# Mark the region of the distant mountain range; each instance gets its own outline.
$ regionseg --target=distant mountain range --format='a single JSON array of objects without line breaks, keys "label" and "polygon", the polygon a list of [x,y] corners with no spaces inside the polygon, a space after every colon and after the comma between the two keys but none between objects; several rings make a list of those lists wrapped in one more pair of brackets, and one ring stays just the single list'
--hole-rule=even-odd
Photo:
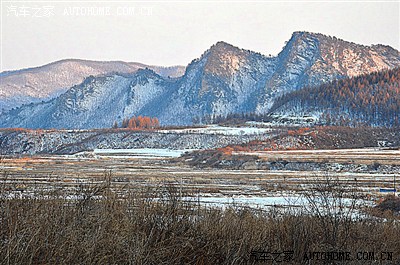
[{"label": "distant mountain range", "polygon": [[140,69],[150,68],[163,77],[179,77],[183,75],[185,70],[185,66],[177,66],[167,67],[147,65],[133,62],[111,61],[107,62],[71,59],[67,59],[54,62],[43,66],[14,71],[1,72],[0,77],[0,113],[27,103],[38,102],[51,99],[58,96],[66,91],[73,86],[82,83],[84,79],[90,76],[94,76],[117,73],[133,73]]},{"label": "distant mountain range", "polygon": [[[78,79],[88,75],[81,66],[69,66],[71,72],[60,70],[43,70],[42,79],[33,86],[40,96],[35,98],[55,97],[47,101],[38,103],[32,103],[4,113],[0,117],[0,127],[51,128],[95,128],[110,127],[114,121],[121,122],[123,118],[138,115],[157,117],[162,124],[186,125],[207,115],[224,115],[243,112],[268,113],[275,102],[281,96],[306,87],[316,86],[337,79],[352,77],[386,69],[392,69],[400,66],[400,52],[390,47],[382,45],[367,46],[356,44],[320,34],[304,32],[295,32],[277,57],[268,57],[256,52],[240,49],[224,42],[218,42],[209,49],[198,59],[193,60],[186,68],[184,74],[180,76],[182,66],[163,71],[159,68],[132,66],[127,66],[123,63],[118,64],[121,68],[108,67],[96,76],[87,77],[83,82],[65,91],[65,87],[76,72],[80,74]],[[11,76],[2,74],[2,80]],[[22,70],[14,76],[25,74]],[[12,82],[7,81],[7,86],[12,87]],[[63,86],[55,86],[56,80]],[[18,94],[13,92],[9,97],[14,97]],[[48,81],[52,86],[44,85]],[[170,79],[166,75],[176,77]]]}]

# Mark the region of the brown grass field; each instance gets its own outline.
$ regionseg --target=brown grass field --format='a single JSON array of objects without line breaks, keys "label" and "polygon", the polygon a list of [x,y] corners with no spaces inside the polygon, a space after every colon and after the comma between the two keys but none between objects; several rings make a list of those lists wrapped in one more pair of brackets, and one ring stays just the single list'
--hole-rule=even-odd
[{"label": "brown grass field", "polygon": [[[310,171],[234,170],[191,167],[183,163],[168,159],[149,159],[126,157],[112,157],[84,158],[60,156],[36,156],[32,157],[2,157],[0,163],[1,176],[0,181],[0,264],[400,264],[400,228],[398,216],[390,208],[380,209],[365,208],[370,204],[384,200],[384,195],[378,192],[379,187],[392,187],[393,173],[351,173],[339,171],[326,172]],[[301,160],[364,164],[372,161],[390,165],[398,163],[398,154],[392,151],[350,151],[338,151],[264,152],[259,154],[261,159],[294,161]],[[240,205],[226,205],[222,208],[186,200],[191,197],[207,196],[244,198],[254,196],[258,197],[275,196],[285,196],[302,195],[308,203],[300,208],[294,205],[261,207],[244,207]],[[304,255],[311,252],[349,252],[352,260],[307,260]],[[276,253],[285,251],[293,252],[291,260],[267,261],[254,260],[251,253],[256,250]],[[384,253],[390,252],[392,260],[382,260]],[[354,203],[347,205],[346,199],[353,199]],[[361,253],[374,253],[364,257]]]}]

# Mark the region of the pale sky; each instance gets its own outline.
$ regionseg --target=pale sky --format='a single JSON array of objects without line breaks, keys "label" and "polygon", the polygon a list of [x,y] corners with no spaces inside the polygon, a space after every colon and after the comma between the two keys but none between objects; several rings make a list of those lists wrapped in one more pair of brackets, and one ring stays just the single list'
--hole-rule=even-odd
[{"label": "pale sky", "polygon": [[248,1],[244,2],[198,1],[193,2],[175,1],[62,1],[58,2],[28,1],[22,2],[1,0],[1,71],[38,66],[62,59],[72,58],[111,61],[117,60],[167,66],[174,65],[186,65],[192,60],[199,57],[205,50],[218,41],[224,41],[241,48],[252,50],[265,54],[277,55],[294,31],[306,31],[322,33],[360,44],[385,44],[400,50],[399,30],[399,2],[334,1],[291,1],[286,2]]}]

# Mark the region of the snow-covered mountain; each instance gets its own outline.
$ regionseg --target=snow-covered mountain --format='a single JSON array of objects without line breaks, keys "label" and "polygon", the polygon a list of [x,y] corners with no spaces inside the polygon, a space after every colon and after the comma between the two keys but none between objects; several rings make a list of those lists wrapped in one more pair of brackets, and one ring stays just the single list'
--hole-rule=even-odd
[{"label": "snow-covered mountain", "polygon": [[194,118],[200,118],[208,114],[225,115],[229,113],[254,111],[258,98],[264,87],[265,83],[271,76],[275,69],[276,59],[266,57],[258,53],[240,49],[224,42],[218,42],[209,49],[198,59],[191,62],[187,68],[184,76],[176,83],[176,87],[173,93],[166,100],[158,116],[161,122],[165,124],[190,124]]},{"label": "snow-covered mountain", "polygon": [[167,77],[178,77],[184,75],[185,67],[181,66],[164,67],[147,65],[133,62],[111,61],[107,62],[83,60],[71,59],[67,59],[51,63],[43,66],[14,71],[2,72],[0,75],[0,113],[27,103],[38,102],[51,99],[59,95],[75,85],[81,84],[86,77],[115,73],[132,73],[140,69],[148,68],[153,70],[162,76]]},{"label": "snow-covered mountain", "polygon": [[317,33],[301,32],[294,32],[291,38],[278,56],[276,70],[273,75],[266,83],[264,92],[259,101],[256,111],[258,113],[264,113],[269,110],[277,96],[293,91],[306,86],[315,86],[337,79],[365,74],[385,69],[391,69],[400,66],[400,52],[389,46],[377,45],[369,46],[361,45]]},{"label": "snow-covered mountain", "polygon": [[187,124],[206,115],[226,115],[230,113],[252,112],[267,113],[275,100],[284,93],[294,91],[306,86],[316,85],[333,80],[400,66],[400,52],[390,47],[381,45],[371,46],[360,45],[319,34],[303,32],[295,32],[282,51],[277,57],[267,57],[255,52],[244,50],[223,42],[216,43],[199,58],[194,60],[187,66],[184,74],[177,78],[166,78],[149,69],[137,71],[131,74],[107,74],[96,77],[89,77],[82,83],[74,87],[51,101],[28,105],[1,115],[0,127],[53,128],[91,128],[110,127],[114,121],[120,121],[125,117],[136,115],[145,115],[159,118],[161,124]]},{"label": "snow-covered mountain", "polygon": [[95,77],[89,77],[81,84],[73,87],[58,97],[46,102],[34,103],[9,111],[7,115],[3,115],[1,123],[7,127],[44,128],[93,128],[110,127],[110,122],[127,117],[134,113],[154,114],[152,109],[148,106],[157,105],[157,101],[161,101],[168,91],[168,87],[175,82],[164,79],[153,71],[148,69],[140,69],[132,74],[114,74]]}]

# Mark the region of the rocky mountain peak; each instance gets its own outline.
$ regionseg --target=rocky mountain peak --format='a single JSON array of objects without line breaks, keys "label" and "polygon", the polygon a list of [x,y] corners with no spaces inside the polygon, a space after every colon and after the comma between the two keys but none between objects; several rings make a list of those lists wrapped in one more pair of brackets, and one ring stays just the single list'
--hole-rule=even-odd
[{"label": "rocky mountain peak", "polygon": [[229,51],[240,51],[241,49],[226,42],[222,41],[218,41],[218,42],[211,46],[209,50],[212,51],[220,52]]},{"label": "rocky mountain peak", "polygon": [[335,75],[339,77],[349,76],[350,77],[357,76],[366,73],[388,69],[398,66],[400,63],[400,52],[389,46],[381,45],[375,45],[369,46],[346,41],[339,38],[318,33],[314,33],[301,31],[293,32],[291,39],[288,42],[283,51],[280,53],[280,57],[287,61],[291,61],[297,64],[297,61],[309,58],[311,63],[311,70],[322,75]]},{"label": "rocky mountain peak", "polygon": [[[382,45],[367,46],[357,44],[321,34],[300,31],[294,33],[277,57],[267,57],[255,52],[244,50],[222,41],[215,43],[198,59],[193,60],[186,68],[185,74],[181,77],[173,78],[166,77],[155,69],[135,69],[134,73],[121,74],[122,71],[115,71],[116,67],[112,66],[112,74],[102,76],[98,74],[86,73],[85,77],[90,75],[94,76],[51,101],[22,107],[13,112],[5,113],[0,120],[0,127],[63,128],[95,128],[111,126],[114,121],[135,115],[143,115],[159,118],[161,124],[191,124],[196,118],[198,122],[207,115],[219,115],[223,116],[233,113],[245,113],[256,112],[262,114],[268,113],[273,103],[282,95],[310,86],[315,86],[334,80],[400,66],[399,52],[390,47]],[[47,83],[47,79],[43,78],[42,83]],[[47,75],[42,75],[51,80]]]},{"label": "rocky mountain peak", "polygon": [[227,77],[228,78],[238,71],[240,67],[246,63],[246,59],[249,53],[244,50],[222,41],[219,41],[210,48],[206,54],[206,59],[207,61],[204,68],[205,72],[223,77]]}]

